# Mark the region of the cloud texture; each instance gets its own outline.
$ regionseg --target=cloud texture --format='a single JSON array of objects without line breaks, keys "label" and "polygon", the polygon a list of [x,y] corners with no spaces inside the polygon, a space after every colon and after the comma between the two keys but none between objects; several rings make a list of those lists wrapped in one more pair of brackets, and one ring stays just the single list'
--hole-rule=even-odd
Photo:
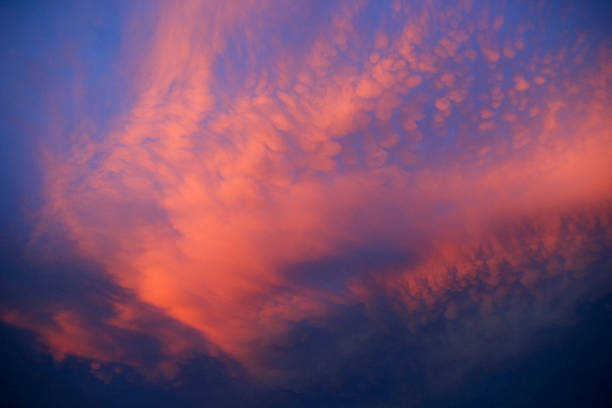
[{"label": "cloud texture", "polygon": [[450,361],[465,361],[439,378],[450,384],[472,366],[518,352],[535,329],[569,321],[577,300],[609,294],[612,241],[612,93],[612,56],[607,38],[588,24],[592,12],[578,3],[459,1],[346,1],[342,2],[202,1],[146,3],[147,12],[133,6],[122,14],[120,37],[113,49],[114,70],[96,80],[111,89],[107,111],[95,111],[96,87],[87,87],[92,74],[81,60],[94,57],[68,49],[64,55],[74,71],[61,98],[72,107],[71,123],[52,100],[42,106],[48,126],[33,150],[41,168],[40,206],[26,212],[34,227],[26,250],[40,264],[61,263],[54,274],[75,286],[84,300],[71,300],[75,289],[65,297],[1,302],[2,321],[34,332],[56,359],[76,356],[90,360],[93,373],[106,365],[121,364],[152,378],[171,378],[190,356],[205,354],[245,370],[246,377],[303,391],[312,378],[328,378],[380,342],[378,354],[394,349],[380,340],[395,332],[393,345],[423,350],[424,372],[437,372]]}]

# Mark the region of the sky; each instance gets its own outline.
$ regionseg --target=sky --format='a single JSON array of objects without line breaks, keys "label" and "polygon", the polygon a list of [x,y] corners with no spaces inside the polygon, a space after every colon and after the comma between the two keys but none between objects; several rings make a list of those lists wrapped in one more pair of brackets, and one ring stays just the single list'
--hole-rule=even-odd
[{"label": "sky", "polygon": [[319,1],[35,1],[1,1],[0,7],[0,405],[11,407],[289,407],[455,407],[608,406],[612,401],[612,132],[612,7],[608,1],[393,0]]}]

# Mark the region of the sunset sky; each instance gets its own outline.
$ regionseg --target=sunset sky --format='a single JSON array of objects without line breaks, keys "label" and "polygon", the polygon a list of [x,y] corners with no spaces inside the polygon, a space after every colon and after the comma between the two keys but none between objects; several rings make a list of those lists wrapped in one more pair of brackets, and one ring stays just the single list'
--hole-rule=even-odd
[{"label": "sunset sky", "polygon": [[6,1],[0,3],[0,363],[0,406],[22,407],[607,407],[612,401],[612,3],[607,1],[449,0],[292,1],[288,0]]}]

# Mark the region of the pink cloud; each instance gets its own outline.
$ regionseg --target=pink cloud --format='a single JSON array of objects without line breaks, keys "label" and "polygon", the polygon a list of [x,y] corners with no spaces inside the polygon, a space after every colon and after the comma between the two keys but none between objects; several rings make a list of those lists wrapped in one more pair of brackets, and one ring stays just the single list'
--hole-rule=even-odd
[{"label": "pink cloud", "polygon": [[[425,6],[415,12],[406,10],[402,27],[395,36],[379,31],[370,47],[354,26],[361,6],[340,7],[320,33],[298,51],[288,47],[277,49],[268,66],[249,73],[248,85],[231,94],[218,90],[214,66],[217,56],[227,54],[230,35],[244,29],[248,45],[256,47],[258,25],[250,13],[282,19],[271,6],[254,3],[209,6],[195,3],[165,6],[150,44],[151,50],[135,80],[141,92],[137,103],[100,142],[78,132],[71,154],[46,159],[47,218],[62,223],[84,256],[97,260],[115,282],[169,318],[193,330],[219,350],[258,370],[258,348],[299,321],[327,315],[331,305],[367,302],[377,289],[399,298],[416,327],[437,315],[455,320],[464,306],[453,303],[452,294],[483,283],[493,294],[474,293],[471,302],[486,311],[518,283],[530,289],[547,276],[575,270],[587,248],[578,244],[588,233],[580,224],[601,222],[608,235],[612,230],[600,205],[611,198],[612,183],[609,99],[597,87],[610,76],[609,58],[605,55],[570,85],[562,73],[534,77],[534,88],[522,73],[504,83],[496,32],[507,28],[503,16],[483,17],[475,32],[459,28],[451,13],[436,13]],[[371,289],[361,276],[345,279],[346,294],[300,285],[286,271],[293,265],[339,255],[344,251],[382,242],[407,253],[419,251],[419,261],[393,270],[369,270],[376,287]],[[43,327],[9,311],[2,320],[37,331],[56,355],[73,354],[103,361],[119,361],[137,366],[118,346],[96,341],[74,312],[63,310],[52,315],[56,325]],[[167,330],[154,331],[171,357],[202,347],[200,341],[180,341]],[[139,306],[117,304],[117,313],[107,323],[114,327],[131,327]],[[451,140],[452,151],[430,147],[450,125],[465,130]],[[562,254],[565,267],[549,262],[545,272],[529,269],[534,257],[547,260]],[[486,72],[485,89],[477,87],[470,73],[475,63]],[[523,246],[521,228],[511,226],[524,220],[534,229]],[[559,223],[577,213],[580,221],[567,221],[568,233],[561,233]],[[481,60],[467,44],[474,39],[480,44]],[[563,100],[571,101],[575,112],[565,115]],[[475,254],[484,246],[490,252],[484,261]],[[512,48],[503,48],[504,56],[520,58]],[[428,46],[439,30],[444,34],[436,45]],[[503,274],[506,262],[516,271],[510,276]],[[460,7],[450,10],[461,16],[470,12]],[[528,42],[527,38],[514,44],[518,51]],[[94,154],[103,158],[90,165]]]}]

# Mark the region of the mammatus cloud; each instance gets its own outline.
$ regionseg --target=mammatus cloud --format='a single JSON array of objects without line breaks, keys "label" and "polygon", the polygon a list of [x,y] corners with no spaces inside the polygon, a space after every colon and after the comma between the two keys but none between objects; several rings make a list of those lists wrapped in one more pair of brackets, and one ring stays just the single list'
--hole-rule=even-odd
[{"label": "mammatus cloud", "polygon": [[[145,47],[151,51],[133,64],[139,67],[132,83],[137,99],[128,112],[112,118],[110,130],[101,138],[80,130],[70,135],[70,152],[47,151],[44,157],[46,206],[39,218],[41,237],[60,224],[81,257],[93,260],[127,296],[109,300],[114,312],[101,318],[103,334],[95,333],[78,308],[57,307],[43,324],[18,307],[2,310],[4,321],[36,331],[55,356],[77,355],[105,363],[121,363],[171,375],[173,362],[198,351],[229,356],[254,371],[278,374],[268,361],[269,349],[303,321],[324,323],[341,308],[359,305],[374,312],[381,298],[387,299],[411,331],[438,319],[453,321],[476,310],[485,317],[497,309],[511,310],[513,296],[527,295],[548,303],[547,281],[562,280],[554,295],[572,300],[586,291],[577,290],[612,245],[611,196],[612,113],[609,89],[612,61],[609,49],[586,30],[562,32],[554,41],[541,36],[550,22],[545,6],[526,5],[521,14],[498,2],[424,2],[420,5],[397,1],[388,3],[343,2],[333,5],[257,2],[161,4],[153,34],[142,43],[127,42],[124,58],[130,59],[130,47]],[[160,343],[163,359],[153,368],[130,356],[121,332],[150,335]],[[559,316],[546,309],[535,321],[541,324]],[[555,24],[561,24],[575,12],[571,6]]]}]

